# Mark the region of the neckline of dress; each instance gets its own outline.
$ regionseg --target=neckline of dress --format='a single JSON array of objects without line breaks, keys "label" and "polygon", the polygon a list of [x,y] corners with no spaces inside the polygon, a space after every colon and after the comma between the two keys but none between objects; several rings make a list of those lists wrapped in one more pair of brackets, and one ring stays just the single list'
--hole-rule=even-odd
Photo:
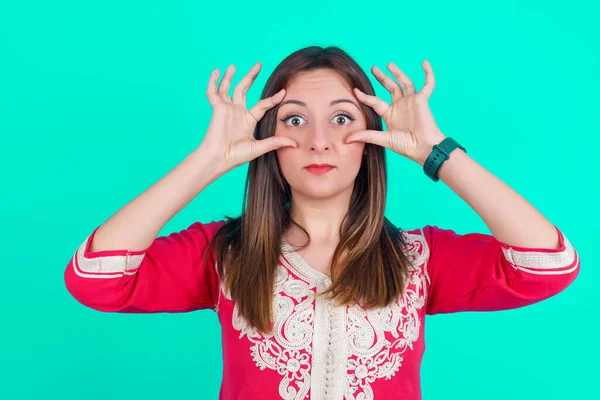
[{"label": "neckline of dress", "polygon": [[293,246],[284,239],[282,239],[281,248],[285,258],[300,272],[306,276],[311,281],[316,284],[317,283],[331,283],[331,280],[330,276],[318,270],[313,267],[295,250]]}]

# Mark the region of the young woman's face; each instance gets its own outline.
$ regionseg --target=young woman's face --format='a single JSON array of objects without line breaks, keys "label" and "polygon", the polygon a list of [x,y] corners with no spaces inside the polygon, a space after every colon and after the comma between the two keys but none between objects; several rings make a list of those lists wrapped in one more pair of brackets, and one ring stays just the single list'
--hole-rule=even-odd
[{"label": "young woman's face", "polygon": [[[344,143],[345,138],[353,132],[366,129],[366,119],[351,88],[337,72],[327,69],[298,73],[286,86],[286,94],[278,109],[275,135],[291,137],[299,144],[297,148],[283,148],[276,150],[282,172],[295,195],[300,195],[307,198],[320,198],[331,197],[346,191],[352,191],[355,179],[360,168],[365,143],[357,142],[349,144]],[[329,170],[319,170],[308,167],[312,164],[328,164],[334,167]]]}]

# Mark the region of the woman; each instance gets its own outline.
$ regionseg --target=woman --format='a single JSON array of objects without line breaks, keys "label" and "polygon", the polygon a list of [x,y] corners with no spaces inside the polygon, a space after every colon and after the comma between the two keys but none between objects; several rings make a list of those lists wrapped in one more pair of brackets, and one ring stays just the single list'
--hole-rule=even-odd
[{"label": "woman", "polygon": [[[66,288],[81,303],[99,311],[131,313],[174,312],[215,309],[222,325],[224,369],[220,398],[303,399],[420,399],[419,369],[424,349],[424,319],[426,314],[511,309],[538,302],[564,290],[580,271],[578,255],[563,233],[520,196],[474,161],[456,141],[446,137],[436,125],[427,103],[436,83],[430,64],[423,62],[427,82],[420,91],[393,63],[388,66],[397,83],[374,67],[373,74],[392,95],[391,105],[376,96],[367,76],[350,56],[338,48],[307,47],[288,56],[269,77],[259,102],[247,111],[245,95],[261,68],[258,62],[228,96],[234,67],[228,68],[217,89],[218,70],[213,71],[206,92],[214,113],[204,140],[181,164],[93,231],[76,252],[65,271]],[[385,218],[386,168],[384,147],[417,162],[434,182],[441,179],[480,215],[493,234],[460,234],[433,226],[401,231]],[[242,216],[208,223],[195,222],[186,229],[156,238],[163,225],[209,184],[227,171],[250,161]],[[389,130],[382,131],[382,117]]]}]

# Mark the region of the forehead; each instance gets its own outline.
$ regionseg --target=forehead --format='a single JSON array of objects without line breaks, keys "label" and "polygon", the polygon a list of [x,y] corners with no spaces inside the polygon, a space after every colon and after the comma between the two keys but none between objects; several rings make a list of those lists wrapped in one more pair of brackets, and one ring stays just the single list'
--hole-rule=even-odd
[{"label": "forehead", "polygon": [[298,72],[288,83],[286,90],[286,97],[292,97],[297,98],[302,97],[317,96],[321,97],[325,93],[330,97],[340,94],[352,94],[352,89],[345,79],[336,71],[329,69],[320,69],[318,70]]}]

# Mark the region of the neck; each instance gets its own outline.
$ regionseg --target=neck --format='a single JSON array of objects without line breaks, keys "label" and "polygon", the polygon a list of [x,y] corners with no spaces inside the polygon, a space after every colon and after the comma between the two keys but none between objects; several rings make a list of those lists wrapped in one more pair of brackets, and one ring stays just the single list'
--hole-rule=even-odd
[{"label": "neck", "polygon": [[[349,190],[329,198],[310,198],[300,195],[292,195],[291,209],[290,210],[292,219],[303,227],[308,232],[312,243],[316,242],[324,244],[337,244],[340,238],[339,233],[340,227],[343,220],[348,211],[352,192],[353,191]],[[296,227],[292,225],[286,235],[288,242],[296,244],[304,243],[304,233]]]}]

